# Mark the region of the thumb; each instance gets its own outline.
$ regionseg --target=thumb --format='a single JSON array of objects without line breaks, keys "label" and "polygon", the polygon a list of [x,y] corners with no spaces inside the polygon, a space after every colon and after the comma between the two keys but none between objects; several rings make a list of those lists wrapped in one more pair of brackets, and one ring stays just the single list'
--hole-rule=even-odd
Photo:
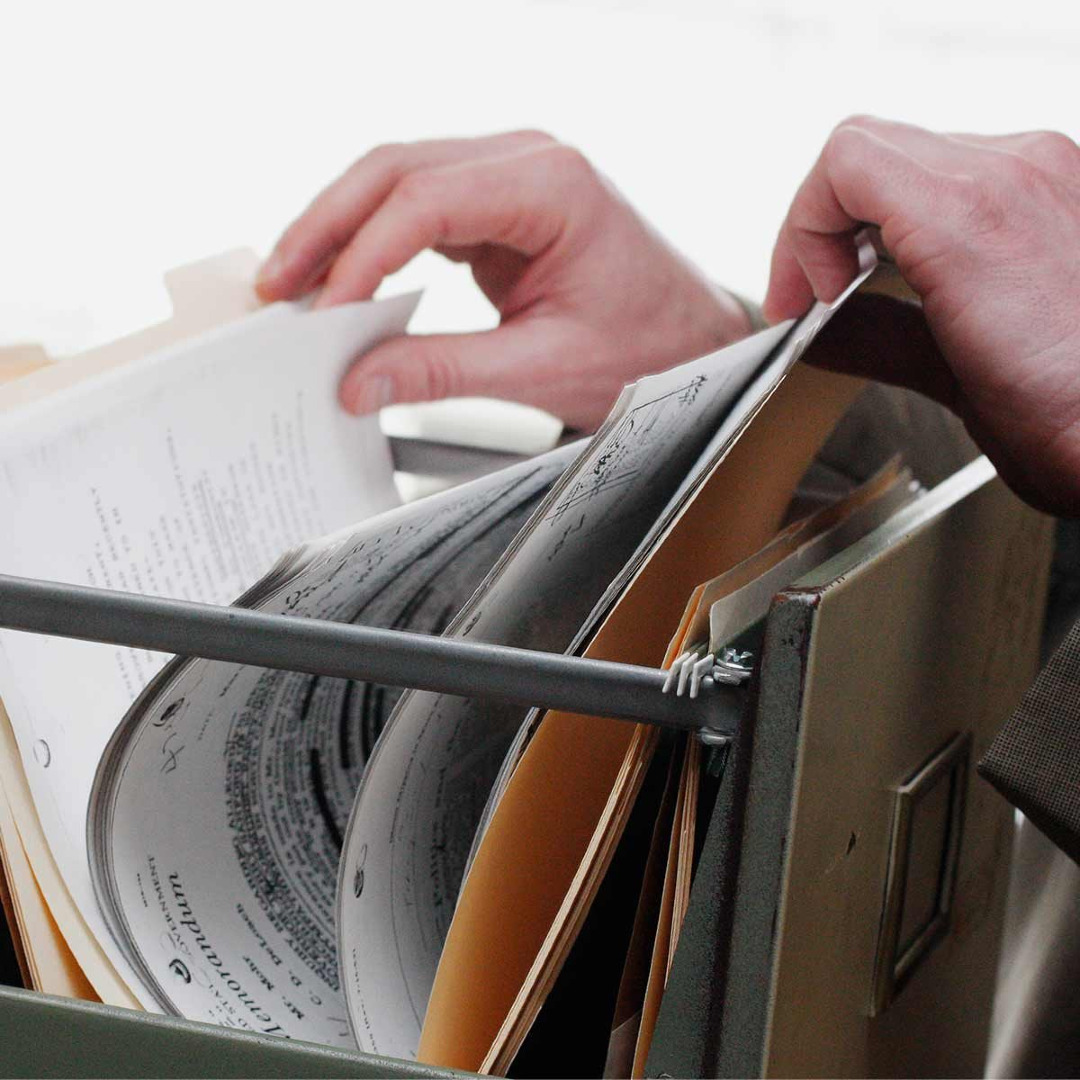
[{"label": "thumb", "polygon": [[343,377],[338,395],[346,411],[359,415],[375,412],[387,405],[465,396],[483,396],[527,400],[535,390],[536,335],[530,327],[510,325],[490,331],[462,334],[404,335],[387,340],[360,357]]}]

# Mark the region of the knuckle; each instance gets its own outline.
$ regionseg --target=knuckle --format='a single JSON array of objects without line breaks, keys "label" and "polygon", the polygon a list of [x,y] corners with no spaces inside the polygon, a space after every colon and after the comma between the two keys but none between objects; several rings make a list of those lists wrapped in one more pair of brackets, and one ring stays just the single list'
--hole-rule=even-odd
[{"label": "knuckle", "polygon": [[1042,168],[1034,162],[1018,154],[1006,154],[997,163],[1001,179],[1000,184],[990,186],[1010,189],[1017,196],[1028,198],[1038,195],[1046,183],[1046,177]]},{"label": "knuckle", "polygon": [[549,133],[538,129],[531,129],[527,128],[513,131],[511,135],[525,143],[532,145],[554,146],[558,144],[558,140]]},{"label": "knuckle", "polygon": [[850,164],[855,157],[860,154],[864,146],[866,129],[844,121],[833,130],[826,143],[822,155],[827,166],[841,169]]},{"label": "knuckle", "polygon": [[395,186],[394,193],[396,198],[412,206],[421,207],[432,204],[437,198],[442,182],[437,171],[429,169],[421,169],[409,173],[401,178]]},{"label": "knuckle", "polygon": [[392,168],[399,164],[405,152],[404,144],[396,142],[388,142],[376,146],[369,151],[353,165],[354,170],[367,166],[374,166],[378,168]]},{"label": "knuckle", "polygon": [[451,218],[453,207],[452,192],[448,192],[448,180],[445,171],[438,169],[423,169],[408,173],[398,180],[391,196],[394,214],[420,230],[428,247],[436,244],[451,231]]},{"label": "knuckle", "polygon": [[585,154],[575,147],[562,144],[555,144],[547,151],[558,168],[559,172],[590,183],[596,179],[596,170]]},{"label": "knuckle", "polygon": [[1037,146],[1040,154],[1048,163],[1051,168],[1061,172],[1080,173],[1080,148],[1072,138],[1058,131],[1047,130],[1034,133],[1033,140]]},{"label": "knuckle", "polygon": [[853,128],[865,131],[879,122],[877,118],[869,114],[863,113],[854,113],[847,116],[834,127],[834,133],[846,128]]},{"label": "knuckle", "polygon": [[432,400],[459,396],[462,383],[460,369],[456,359],[449,350],[439,345],[432,345],[426,350],[423,363],[424,396]]},{"label": "knuckle", "polygon": [[982,174],[977,176],[959,177],[956,182],[962,204],[965,208],[968,226],[978,235],[997,232],[1004,227],[1010,215],[1010,194],[1007,185],[996,175]]}]

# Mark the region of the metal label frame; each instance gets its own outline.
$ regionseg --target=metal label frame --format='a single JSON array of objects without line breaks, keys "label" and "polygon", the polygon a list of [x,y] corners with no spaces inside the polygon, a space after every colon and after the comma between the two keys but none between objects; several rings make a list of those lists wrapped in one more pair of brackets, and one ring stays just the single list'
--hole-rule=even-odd
[{"label": "metal label frame", "polygon": [[[904,783],[896,788],[883,906],[869,1013],[872,1018],[885,1011],[923,961],[948,932],[950,927],[963,827],[972,739],[969,731],[954,736]],[[942,783],[950,784],[943,857],[938,879],[936,904],[932,916],[919,930],[910,944],[904,949],[900,940],[909,867],[913,820],[919,803]]]}]

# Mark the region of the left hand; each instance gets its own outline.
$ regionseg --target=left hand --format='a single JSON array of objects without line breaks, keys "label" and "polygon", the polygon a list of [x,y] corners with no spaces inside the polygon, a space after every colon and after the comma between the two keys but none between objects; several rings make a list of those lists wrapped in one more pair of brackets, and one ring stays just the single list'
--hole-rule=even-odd
[{"label": "left hand", "polygon": [[265,300],[294,298],[321,285],[317,307],[370,297],[383,279],[427,247],[471,266],[476,282],[500,313],[500,326],[491,332],[398,337],[382,344],[358,360],[340,386],[343,405],[354,413],[372,412],[384,405],[471,394],[505,398],[540,406],[575,428],[591,430],[604,418],[625,382],[708,352],[748,333],[746,311],[657,235],[580,153],[538,132],[517,132],[480,139],[450,140],[381,147],[364,156],[320,196],[283,235],[262,272],[258,287]]}]

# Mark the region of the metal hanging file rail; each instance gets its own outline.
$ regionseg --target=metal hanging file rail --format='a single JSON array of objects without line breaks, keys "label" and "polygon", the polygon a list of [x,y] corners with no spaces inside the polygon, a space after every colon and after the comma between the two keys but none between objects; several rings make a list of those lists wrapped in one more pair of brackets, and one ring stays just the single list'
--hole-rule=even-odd
[{"label": "metal hanging file rail", "polygon": [[698,733],[712,742],[735,734],[741,709],[740,695],[732,692],[745,676],[720,669],[696,683],[694,696],[666,693],[667,672],[659,669],[529,650],[466,640],[304,618],[0,575],[0,628],[105,643],[247,665],[370,682],[574,713],[642,722]]}]

